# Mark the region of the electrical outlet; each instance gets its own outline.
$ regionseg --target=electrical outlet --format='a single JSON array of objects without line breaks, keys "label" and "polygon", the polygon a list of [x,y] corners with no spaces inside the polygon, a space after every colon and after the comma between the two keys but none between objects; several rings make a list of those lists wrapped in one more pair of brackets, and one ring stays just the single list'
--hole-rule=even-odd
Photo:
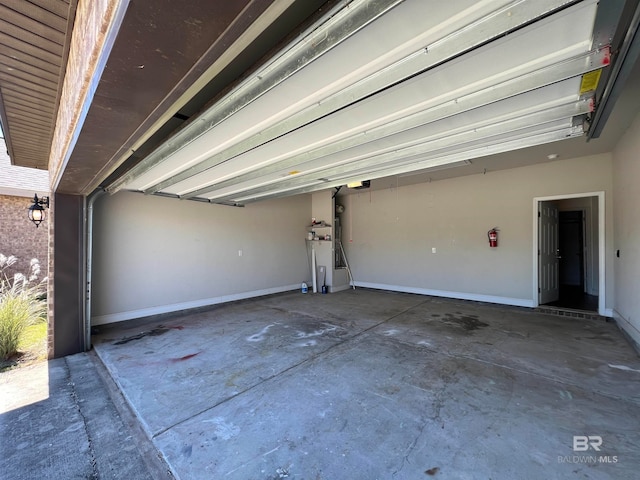
[{"label": "electrical outlet", "polygon": [[325,266],[319,266],[319,271],[320,273],[324,273],[325,271]]},{"label": "electrical outlet", "polygon": [[432,250],[432,254],[435,254],[437,252],[436,247],[432,247],[431,252]]},{"label": "electrical outlet", "polygon": [[243,250],[238,250],[238,256],[241,257],[243,256]]}]

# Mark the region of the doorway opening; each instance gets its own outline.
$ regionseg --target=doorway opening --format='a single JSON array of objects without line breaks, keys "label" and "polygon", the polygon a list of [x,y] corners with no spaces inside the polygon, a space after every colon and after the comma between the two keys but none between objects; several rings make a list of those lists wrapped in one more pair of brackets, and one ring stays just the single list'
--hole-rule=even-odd
[{"label": "doorway opening", "polygon": [[534,292],[534,304],[566,309],[596,312],[602,315],[605,307],[604,296],[604,195],[600,192],[588,194],[539,198],[534,200],[535,213],[534,284],[537,291]]}]

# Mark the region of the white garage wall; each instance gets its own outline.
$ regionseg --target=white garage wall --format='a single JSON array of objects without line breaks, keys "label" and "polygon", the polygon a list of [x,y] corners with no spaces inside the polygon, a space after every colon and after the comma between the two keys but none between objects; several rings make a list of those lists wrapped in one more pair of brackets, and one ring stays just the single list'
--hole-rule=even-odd
[{"label": "white garage wall", "polygon": [[[532,259],[533,239],[532,198],[539,197],[605,191],[607,308],[613,308],[613,248],[612,155],[605,154],[403,187],[355,193],[342,200],[346,208],[343,218],[343,239],[356,282],[364,286],[528,306],[532,306]],[[304,239],[312,208],[310,195],[257,203],[240,209],[122,192],[100,198],[95,205],[92,324],[96,325],[294,289],[310,276]],[[495,225],[500,228],[499,248],[489,249],[485,232]],[[625,317],[626,306],[617,311]],[[626,300],[638,302],[631,294]],[[625,212],[636,212],[627,206]]]},{"label": "white garage wall", "polygon": [[[612,155],[606,154],[543,164],[396,188],[392,184],[388,189],[360,192],[344,198],[345,208],[344,235],[347,252],[357,285],[526,306],[532,306],[533,274],[532,268],[533,236],[532,201],[536,197],[605,191],[606,238],[612,239]],[[488,248],[487,231],[494,226],[499,227],[499,248]],[[606,244],[606,278],[612,279],[613,248],[608,240]],[[607,281],[607,308],[612,306],[613,282]]]},{"label": "white garage wall", "polygon": [[615,259],[615,282],[616,290],[614,315],[618,322],[639,346],[640,342],[640,191],[638,184],[640,177],[640,115],[638,115],[632,125],[622,137],[613,153],[613,166],[615,194],[614,202],[615,243],[613,249],[620,249],[620,257]]},{"label": "white garage wall", "polygon": [[237,208],[150,196],[127,192],[121,192],[113,196],[105,195],[96,201],[94,217],[94,252],[92,306],[92,324],[96,325],[299,288],[302,281],[308,278],[308,270],[304,238],[311,211],[311,197],[307,195],[252,204],[244,208]]}]

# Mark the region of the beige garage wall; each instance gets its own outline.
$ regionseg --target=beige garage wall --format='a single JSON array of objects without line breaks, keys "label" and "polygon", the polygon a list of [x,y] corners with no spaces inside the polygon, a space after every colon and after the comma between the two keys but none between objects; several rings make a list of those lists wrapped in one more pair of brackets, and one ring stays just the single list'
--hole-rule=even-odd
[{"label": "beige garage wall", "polygon": [[613,153],[613,164],[615,195],[614,200],[615,240],[614,249],[620,249],[620,257],[615,259],[615,306],[614,315],[620,325],[625,329],[638,345],[640,345],[640,190],[639,186],[640,174],[640,115],[638,115],[632,125],[622,137]]},{"label": "beige garage wall", "polygon": [[[606,239],[612,239],[612,155],[605,154],[494,172],[383,190],[365,191],[349,195],[345,200],[344,236],[346,249],[357,285],[526,306],[533,306],[533,198],[605,191]],[[488,248],[487,231],[493,227],[499,227],[499,248]],[[612,279],[613,248],[607,240],[606,245],[606,278]],[[611,308],[613,290],[612,281],[607,281],[607,308]]]},{"label": "beige garage wall", "polygon": [[244,209],[150,196],[128,192],[121,192],[112,196],[106,195],[96,201],[94,217],[94,252],[92,306],[92,324],[96,325],[300,288],[300,283],[309,277],[304,238],[311,211],[310,196],[300,196],[248,205]]}]

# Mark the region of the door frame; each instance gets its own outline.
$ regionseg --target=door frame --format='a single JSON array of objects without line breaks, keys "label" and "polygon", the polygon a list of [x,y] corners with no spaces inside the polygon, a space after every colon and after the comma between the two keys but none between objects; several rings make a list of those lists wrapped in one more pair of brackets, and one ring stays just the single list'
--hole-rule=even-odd
[{"label": "door frame", "polygon": [[532,296],[534,308],[539,306],[539,297],[538,290],[539,286],[538,263],[539,238],[538,225],[538,206],[540,202],[577,198],[592,197],[598,197],[598,275],[598,315],[607,316],[606,307],[606,285],[605,232],[606,227],[605,210],[605,191],[597,191],[591,192],[540,197],[533,198],[533,250],[532,254],[533,262],[533,273]]}]

